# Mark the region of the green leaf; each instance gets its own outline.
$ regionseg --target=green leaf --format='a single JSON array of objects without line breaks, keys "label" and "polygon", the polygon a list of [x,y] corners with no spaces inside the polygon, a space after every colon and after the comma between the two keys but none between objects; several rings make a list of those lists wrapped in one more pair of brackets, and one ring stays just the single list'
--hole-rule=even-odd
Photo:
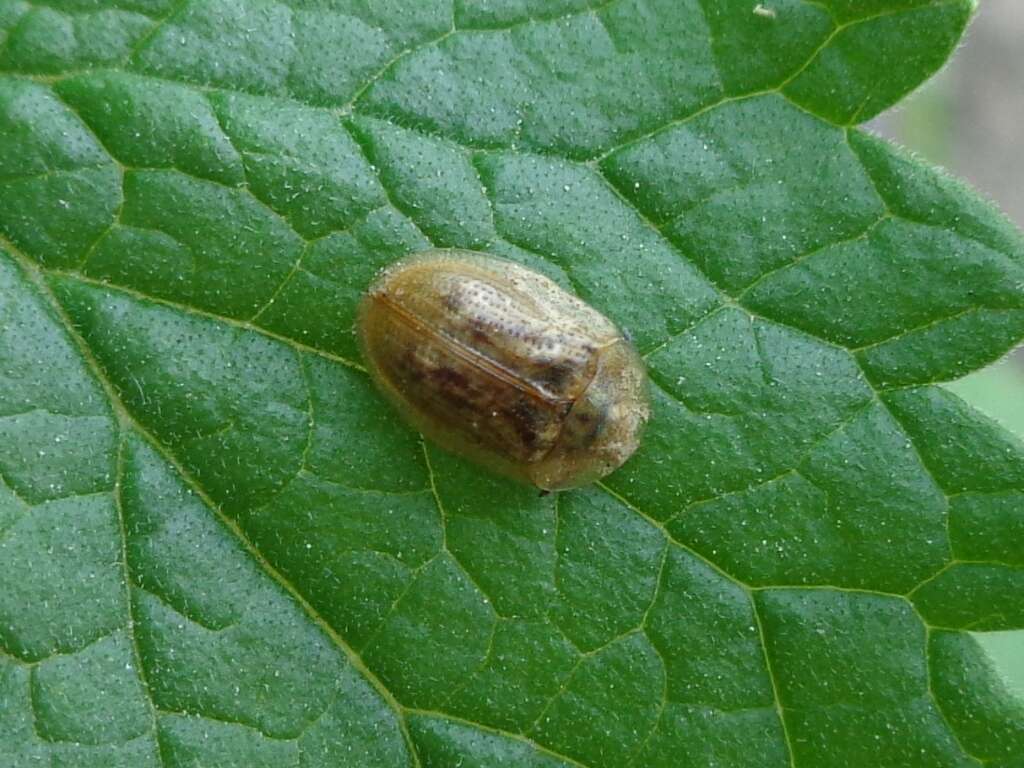
[{"label": "green leaf", "polygon": [[[854,127],[899,100],[944,64],[974,11],[971,0],[775,0],[756,10],[749,0],[330,0],[54,0],[47,5],[0,0],[0,764],[7,766],[442,767],[795,766],[1017,766],[1024,751],[1024,696],[1012,648],[1024,626],[1024,445],[939,386],[1000,357],[1024,336],[1024,244],[1014,229],[963,185]],[[640,453],[621,470],[588,489],[540,497],[422,444],[373,391],[351,335],[356,301],[379,267],[430,245],[484,249],[542,270],[628,328],[650,366],[654,414]]]}]

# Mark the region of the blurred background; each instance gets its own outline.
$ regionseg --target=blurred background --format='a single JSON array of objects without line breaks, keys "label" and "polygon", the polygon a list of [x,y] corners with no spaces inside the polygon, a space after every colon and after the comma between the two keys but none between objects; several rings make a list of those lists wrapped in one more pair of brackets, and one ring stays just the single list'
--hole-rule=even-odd
[{"label": "blurred background", "polygon": [[[869,124],[869,128],[899,143],[971,183],[980,193],[996,203],[1019,227],[1024,228],[1024,2],[1020,0],[981,0],[979,10],[959,51],[943,71],[907,101]],[[1024,439],[1024,346],[997,363],[947,386],[984,413],[997,420]]]}]

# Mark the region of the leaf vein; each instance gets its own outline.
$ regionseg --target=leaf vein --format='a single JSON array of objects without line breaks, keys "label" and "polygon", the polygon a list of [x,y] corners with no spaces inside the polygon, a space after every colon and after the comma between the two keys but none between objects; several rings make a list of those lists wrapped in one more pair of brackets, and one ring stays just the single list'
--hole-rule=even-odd
[{"label": "leaf vein", "polygon": [[67,334],[81,353],[88,367],[106,392],[109,402],[123,424],[129,425],[151,445],[175,470],[221,524],[227,528],[264,573],[286,593],[333,643],[377,693],[393,712],[407,748],[416,765],[420,765],[418,755],[415,751],[402,708],[394,696],[365,663],[361,657],[321,615],[293,584],[267,560],[234,520],[229,518],[172,452],[140,423],[133,416],[122,401],[105,371],[71,321],[63,307],[46,284],[41,271],[29,258],[14,251],[15,256],[59,318]]}]

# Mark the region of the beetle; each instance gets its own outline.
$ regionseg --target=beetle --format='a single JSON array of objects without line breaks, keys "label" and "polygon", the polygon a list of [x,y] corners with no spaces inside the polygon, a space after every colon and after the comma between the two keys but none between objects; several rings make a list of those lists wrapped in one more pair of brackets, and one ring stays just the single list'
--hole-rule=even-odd
[{"label": "beetle", "polygon": [[356,330],[363,356],[375,383],[408,421],[434,443],[502,474],[532,484],[545,491],[573,488],[592,482],[622,465],[635,451],[649,414],[646,372],[638,353],[611,321],[543,275],[507,260],[471,250],[430,250],[405,258],[385,269],[366,291],[360,304]]}]

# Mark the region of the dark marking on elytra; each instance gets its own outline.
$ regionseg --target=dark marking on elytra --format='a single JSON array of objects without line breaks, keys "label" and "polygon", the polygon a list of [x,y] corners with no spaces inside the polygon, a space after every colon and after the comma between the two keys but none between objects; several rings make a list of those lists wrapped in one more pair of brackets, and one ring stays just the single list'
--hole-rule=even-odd
[{"label": "dark marking on elytra", "polygon": [[461,309],[463,305],[463,300],[457,291],[448,291],[443,297],[442,302],[446,309],[456,315]]},{"label": "dark marking on elytra", "polygon": [[450,367],[444,366],[440,366],[429,371],[429,377],[443,389],[464,391],[468,389],[469,380],[466,375]]},{"label": "dark marking on elytra", "polygon": [[540,382],[553,391],[560,391],[575,372],[574,366],[568,363],[550,363],[539,367],[537,377]]},{"label": "dark marking on elytra", "polygon": [[538,443],[538,420],[536,410],[523,400],[518,400],[507,411],[516,432],[525,447],[532,449]]}]

